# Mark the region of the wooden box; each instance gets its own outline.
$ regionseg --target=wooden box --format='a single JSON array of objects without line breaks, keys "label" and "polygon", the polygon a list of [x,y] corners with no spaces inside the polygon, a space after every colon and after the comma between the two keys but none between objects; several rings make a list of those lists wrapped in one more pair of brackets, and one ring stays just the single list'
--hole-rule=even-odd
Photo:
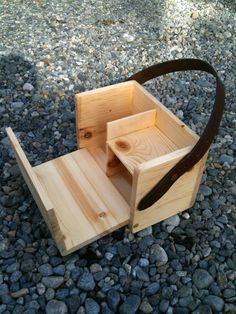
[{"label": "wooden box", "polygon": [[171,188],[155,204],[140,212],[137,207],[139,202],[162,177],[181,159],[190,151],[199,138],[196,134],[159,102],[136,81],[122,83],[78,94],[75,98],[76,104],[76,119],[78,150],[35,167],[31,167],[12,130],[7,127],[7,132],[14,150],[20,169],[31,192],[55,240],[62,255],[66,255],[123,226],[129,224],[131,232],[136,232],[167,218],[192,206],[195,200],[206,159],[206,155],[189,171],[173,184]]}]

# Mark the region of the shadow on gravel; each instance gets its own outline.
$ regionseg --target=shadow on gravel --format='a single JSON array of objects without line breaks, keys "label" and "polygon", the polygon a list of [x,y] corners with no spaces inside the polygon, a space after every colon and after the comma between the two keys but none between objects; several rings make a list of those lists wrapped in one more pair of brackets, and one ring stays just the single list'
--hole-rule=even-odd
[{"label": "shadow on gravel", "polygon": [[9,157],[8,150],[5,149],[8,143],[6,137],[5,128],[8,126],[12,126],[17,130],[18,126],[24,129],[25,124],[24,119],[25,104],[30,102],[37,89],[37,72],[35,66],[21,56],[16,54],[10,54],[5,56],[0,56],[0,124],[1,128],[0,137],[0,152],[1,150],[0,168],[2,167],[2,163],[6,162]]},{"label": "shadow on gravel", "polygon": [[[37,75],[36,68],[29,61],[25,60],[22,56],[14,54],[9,55],[0,57],[0,97],[8,97],[8,100],[13,100],[17,92],[20,93],[22,90],[22,85],[27,82],[33,85],[35,90],[37,87]],[[11,91],[13,93],[8,93]]]}]

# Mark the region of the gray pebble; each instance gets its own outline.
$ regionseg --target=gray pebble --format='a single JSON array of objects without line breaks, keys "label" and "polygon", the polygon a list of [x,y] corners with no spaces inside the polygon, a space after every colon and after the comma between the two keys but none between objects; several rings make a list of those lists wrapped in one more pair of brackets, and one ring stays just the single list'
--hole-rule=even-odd
[{"label": "gray pebble", "polygon": [[117,307],[120,302],[120,296],[118,292],[114,289],[112,289],[108,291],[107,296],[107,301],[108,305],[111,310],[116,311]]},{"label": "gray pebble", "polygon": [[210,196],[212,193],[212,189],[209,187],[205,185],[200,185],[199,192],[201,194],[205,196]]},{"label": "gray pebble", "polygon": [[92,274],[88,273],[89,272],[84,272],[80,277],[78,281],[77,286],[83,290],[87,291],[91,291],[95,288],[95,284],[96,285],[93,277]]},{"label": "gray pebble", "polygon": [[64,314],[68,312],[68,310],[66,304],[64,302],[56,300],[51,300],[47,303],[46,308],[46,314]]},{"label": "gray pebble", "polygon": [[217,296],[213,295],[209,295],[205,297],[204,302],[205,304],[209,305],[212,309],[213,311],[220,312],[223,310],[224,304],[224,300],[221,298]]},{"label": "gray pebble", "polygon": [[60,276],[50,276],[48,277],[44,277],[42,278],[42,282],[47,288],[51,288],[55,289],[59,287],[64,281],[64,278]]},{"label": "gray pebble", "polygon": [[213,278],[206,270],[202,269],[196,269],[193,275],[193,283],[198,287],[196,288],[202,289],[206,288],[212,283],[214,279]]},{"label": "gray pebble", "polygon": [[23,86],[23,90],[26,91],[31,91],[35,88],[34,87],[33,85],[29,83],[25,83]]},{"label": "gray pebble", "polygon": [[85,301],[85,309],[87,314],[98,314],[100,311],[100,307],[96,301],[91,298],[87,298]]},{"label": "gray pebble", "polygon": [[154,244],[153,246],[152,244],[151,250],[150,252],[152,261],[155,262],[158,267],[164,265],[168,262],[168,257],[164,249],[158,244]]},{"label": "gray pebble", "polygon": [[119,309],[119,313],[124,314],[128,314],[126,313],[132,314],[136,313],[136,312],[138,309],[141,302],[141,300],[139,296],[135,295],[129,295],[125,300],[123,304],[121,305]]},{"label": "gray pebble", "polygon": [[49,264],[42,264],[44,265],[40,265],[38,268],[38,270],[41,274],[41,275],[46,277],[51,275],[53,274],[53,270],[51,265]]}]

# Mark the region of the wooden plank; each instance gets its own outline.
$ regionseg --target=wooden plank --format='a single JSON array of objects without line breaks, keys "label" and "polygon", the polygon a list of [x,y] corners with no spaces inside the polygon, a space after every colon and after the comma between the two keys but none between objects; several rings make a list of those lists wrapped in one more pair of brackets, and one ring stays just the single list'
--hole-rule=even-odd
[{"label": "wooden plank", "polygon": [[17,162],[26,183],[44,219],[58,246],[58,247],[62,254],[64,250],[64,243],[63,239],[64,237],[60,230],[54,207],[48,195],[41,184],[33,168],[30,164],[14,133],[11,128],[6,128],[6,131],[11,144],[14,151]]},{"label": "wooden plank", "polygon": [[80,148],[104,145],[106,137],[106,123],[129,115],[131,113],[133,82],[126,82],[78,94],[75,97],[76,120],[77,134],[77,138]]},{"label": "wooden plank", "polygon": [[137,206],[139,202],[154,185],[181,159],[193,148],[190,145],[189,147],[181,149],[164,156],[146,162],[136,168],[134,172],[131,202],[131,211],[130,226],[133,232],[139,231],[146,227],[163,220],[188,208],[191,207],[200,183],[200,177],[205,159],[203,159],[188,172],[186,173],[178,180],[174,184],[164,196],[156,203],[144,211],[138,211]]},{"label": "wooden plank", "polygon": [[128,204],[106,176],[87,149],[82,149],[37,166],[35,169],[41,183],[47,191],[56,209],[56,213],[64,238],[65,247],[64,254],[65,256],[81,247],[90,243],[128,223],[130,211]]},{"label": "wooden plank", "polygon": [[139,130],[139,131],[122,136],[108,141],[108,145],[114,153],[120,160],[128,170],[132,175],[135,168],[139,165],[144,162],[169,153],[177,149],[177,146],[158,129],[154,126]]},{"label": "wooden plank", "polygon": [[156,110],[154,109],[144,112],[143,112],[113,121],[107,123],[107,141],[111,140],[111,139],[125,135],[136,131],[144,129],[151,126],[154,126],[156,121]]},{"label": "wooden plank", "polygon": [[5,129],[15,154],[19,167],[26,182],[32,194],[34,194],[36,201],[42,205],[43,209],[46,211],[53,209],[53,206],[48,196],[45,192],[40,183],[34,171],[27,158],[16,137],[14,133],[10,127]]}]

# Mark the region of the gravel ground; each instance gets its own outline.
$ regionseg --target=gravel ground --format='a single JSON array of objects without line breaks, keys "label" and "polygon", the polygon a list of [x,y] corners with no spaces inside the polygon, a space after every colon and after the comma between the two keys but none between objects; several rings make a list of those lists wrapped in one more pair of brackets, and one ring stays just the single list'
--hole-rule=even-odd
[{"label": "gravel ground", "polygon": [[[234,184],[236,177],[234,155],[236,148],[234,140],[235,132],[235,1],[199,0],[134,1],[116,0],[99,1],[91,0],[39,0],[35,1],[1,0],[0,5],[0,159],[1,179],[0,204],[0,313],[137,313],[236,313],[236,240],[235,227],[236,219],[235,202],[236,188]],[[90,245],[67,257],[61,257],[37,208],[20,174],[5,134],[5,126],[11,126],[21,141],[31,163],[35,165],[75,149],[75,126],[73,97],[75,93],[118,82],[144,67],[161,61],[183,57],[195,57],[207,60],[216,68],[226,87],[226,109],[218,136],[212,147],[195,206],[184,213],[133,235],[124,228]],[[214,81],[205,74],[183,74],[169,75],[147,84],[148,88],[168,107],[200,134],[207,120],[214,97]]]}]

